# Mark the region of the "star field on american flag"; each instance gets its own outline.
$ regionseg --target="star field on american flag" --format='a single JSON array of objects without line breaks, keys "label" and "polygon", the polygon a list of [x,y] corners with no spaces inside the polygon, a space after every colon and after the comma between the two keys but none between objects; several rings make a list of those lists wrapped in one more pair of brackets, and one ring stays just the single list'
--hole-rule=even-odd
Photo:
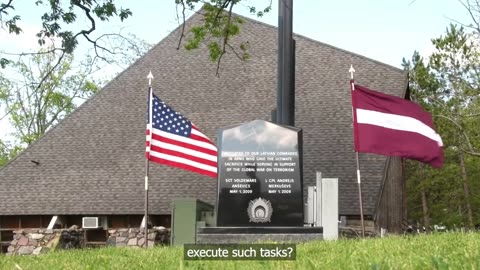
[{"label": "star field on american flag", "polygon": [[189,137],[191,133],[192,125],[190,121],[167,105],[157,97],[153,94],[153,100],[152,109],[153,107],[152,118],[153,128],[155,128],[167,132],[185,137]]},{"label": "star field on american flag", "polygon": [[[164,102],[154,95],[150,87],[150,93],[151,101],[147,115],[146,154],[147,159],[162,164],[184,169],[215,178],[217,177],[217,149],[210,139],[197,129],[195,125],[184,116],[174,110]],[[150,127],[150,111],[152,124]]]}]

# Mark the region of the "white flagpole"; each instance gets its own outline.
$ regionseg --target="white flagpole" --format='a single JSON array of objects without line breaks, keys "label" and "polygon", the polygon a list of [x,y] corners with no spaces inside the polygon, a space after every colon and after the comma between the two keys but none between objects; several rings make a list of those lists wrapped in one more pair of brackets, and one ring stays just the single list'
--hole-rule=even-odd
[{"label": "white flagpole", "polygon": [[152,110],[153,98],[151,81],[154,77],[150,71],[147,77],[149,85],[148,96],[148,117],[149,117],[148,121],[147,128],[149,132],[147,138],[148,145],[146,148],[147,151],[145,167],[145,206],[144,227],[145,247],[148,248],[148,192],[149,164],[151,146],[152,128]]},{"label": "white flagpole", "polygon": [[[358,151],[355,151],[356,157],[357,179],[359,198],[360,211],[361,225],[362,237],[365,237],[365,226],[364,221],[363,204],[362,193],[361,180],[360,169],[359,160],[359,156]],[[351,89],[352,93],[355,89],[354,84],[354,73],[355,71],[352,64],[349,70],[349,71],[351,75]],[[354,115],[354,111],[355,109],[352,103],[352,118],[354,122],[355,120]],[[355,125],[355,123],[352,124]],[[355,132],[354,135],[355,137]]]}]

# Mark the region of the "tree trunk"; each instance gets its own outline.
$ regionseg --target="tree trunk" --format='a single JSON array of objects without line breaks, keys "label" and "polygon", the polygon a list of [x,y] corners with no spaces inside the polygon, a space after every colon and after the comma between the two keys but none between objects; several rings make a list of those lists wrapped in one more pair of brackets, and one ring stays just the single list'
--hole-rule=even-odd
[{"label": "tree trunk", "polygon": [[423,217],[425,229],[428,233],[430,230],[430,219],[428,206],[427,197],[426,191],[423,188],[421,191],[421,196],[423,213]]},{"label": "tree trunk", "polygon": [[464,157],[464,153],[460,151],[459,159],[460,157],[460,164],[463,181],[463,188],[465,201],[465,205],[467,212],[468,227],[471,229],[473,228],[473,216],[470,201],[470,191],[467,174],[466,169],[466,167]]}]

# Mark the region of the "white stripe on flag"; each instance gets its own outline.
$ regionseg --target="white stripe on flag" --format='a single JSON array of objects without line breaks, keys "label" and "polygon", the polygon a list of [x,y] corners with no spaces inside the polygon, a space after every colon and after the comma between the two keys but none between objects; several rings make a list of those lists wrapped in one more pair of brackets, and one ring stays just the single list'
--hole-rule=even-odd
[{"label": "white stripe on flag", "polygon": [[153,134],[154,134],[170,139],[182,142],[187,143],[201,147],[215,151],[217,151],[217,148],[212,144],[206,142],[194,140],[186,137],[173,134],[156,129],[153,129]]},{"label": "white stripe on flag", "polygon": [[152,152],[151,155],[152,156],[166,160],[168,160],[192,166],[206,171],[210,171],[215,173],[217,172],[217,168],[187,159],[175,156],[165,154],[157,152]]},{"label": "white stripe on flag", "polygon": [[391,114],[375,111],[356,108],[357,116],[357,123],[362,124],[369,124],[391,129],[403,131],[407,131],[417,133],[437,142],[439,146],[444,146],[441,137],[430,127],[417,119],[411,117],[393,114]]},{"label": "white stripe on flag", "polygon": [[207,136],[197,130],[193,128],[192,127],[191,133],[198,136],[208,139],[209,139]]},{"label": "white stripe on flag", "polygon": [[193,150],[188,148],[182,147],[176,145],[153,140],[152,143],[153,146],[157,146],[162,148],[179,152],[189,155],[197,157],[215,162],[217,161],[217,156],[211,155],[201,152]]}]

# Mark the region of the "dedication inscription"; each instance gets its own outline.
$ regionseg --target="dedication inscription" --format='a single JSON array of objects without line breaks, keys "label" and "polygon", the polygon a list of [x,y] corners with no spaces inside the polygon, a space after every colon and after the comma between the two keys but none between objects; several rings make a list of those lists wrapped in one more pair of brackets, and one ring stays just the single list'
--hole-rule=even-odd
[{"label": "dedication inscription", "polygon": [[219,146],[219,161],[217,213],[217,226],[241,227],[248,226],[303,226],[303,197],[302,160],[302,130],[297,128],[277,125],[263,120],[256,120],[248,123],[220,130],[218,138]]}]

